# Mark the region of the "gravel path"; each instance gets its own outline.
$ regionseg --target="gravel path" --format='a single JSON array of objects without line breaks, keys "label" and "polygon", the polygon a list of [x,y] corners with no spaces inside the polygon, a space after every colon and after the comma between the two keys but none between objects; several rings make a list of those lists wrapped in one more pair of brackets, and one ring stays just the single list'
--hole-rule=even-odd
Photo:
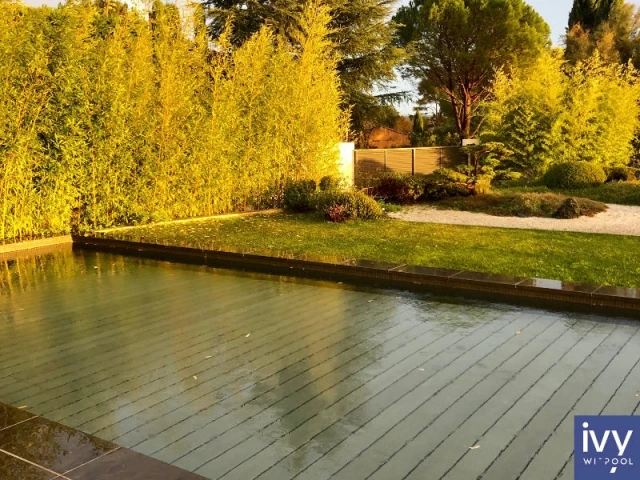
[{"label": "gravel path", "polygon": [[640,236],[640,207],[609,204],[607,210],[592,217],[585,216],[575,219],[564,220],[534,217],[521,218],[517,217],[501,217],[480,213],[450,210],[442,210],[427,206],[414,206],[406,208],[399,212],[389,213],[390,217],[407,221],[432,223],[510,228],[527,229],[553,230]]}]

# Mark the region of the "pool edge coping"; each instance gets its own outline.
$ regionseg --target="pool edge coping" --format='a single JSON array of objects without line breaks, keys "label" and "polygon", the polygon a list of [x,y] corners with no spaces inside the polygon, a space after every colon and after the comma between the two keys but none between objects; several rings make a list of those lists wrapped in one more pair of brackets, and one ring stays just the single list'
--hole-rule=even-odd
[{"label": "pool edge coping", "polygon": [[53,249],[62,246],[68,246],[72,245],[73,241],[72,235],[62,235],[53,237],[24,241],[0,245],[0,259],[6,259],[16,254],[25,253],[23,252],[32,253],[38,250],[38,253]]},{"label": "pool edge coping", "polygon": [[328,278],[351,282],[364,280],[377,286],[414,290],[429,290],[452,295],[463,295],[472,294],[483,298],[496,296],[499,301],[522,301],[526,303],[541,302],[547,305],[565,309],[586,308],[594,313],[615,313],[640,316],[640,289],[632,288],[591,285],[547,279],[520,277],[401,264],[392,264],[361,260],[337,261],[293,255],[289,258],[244,252],[221,251],[137,242],[90,236],[73,236],[73,246],[100,251],[108,251],[163,260],[200,264],[221,268],[244,269],[266,273],[316,278]]}]

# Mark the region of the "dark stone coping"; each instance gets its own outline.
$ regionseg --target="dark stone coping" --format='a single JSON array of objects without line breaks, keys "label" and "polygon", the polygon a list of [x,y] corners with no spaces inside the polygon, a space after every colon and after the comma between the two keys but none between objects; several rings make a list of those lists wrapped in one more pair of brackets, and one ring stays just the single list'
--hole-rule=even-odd
[{"label": "dark stone coping", "polygon": [[215,267],[247,270],[273,274],[279,274],[342,281],[359,284],[366,283],[379,287],[438,292],[444,294],[470,296],[487,300],[505,301],[543,307],[579,310],[610,315],[640,316],[640,289],[603,286],[593,286],[547,279],[528,278],[398,264],[381,263],[363,260],[344,260],[332,258],[323,258],[307,255],[288,255],[286,259],[280,252],[247,253],[199,249],[86,236],[76,236],[73,247],[133,255],[162,260],[171,260],[188,263],[202,264]]},{"label": "dark stone coping", "polygon": [[205,478],[98,438],[0,402],[0,479],[5,480],[206,480]]}]

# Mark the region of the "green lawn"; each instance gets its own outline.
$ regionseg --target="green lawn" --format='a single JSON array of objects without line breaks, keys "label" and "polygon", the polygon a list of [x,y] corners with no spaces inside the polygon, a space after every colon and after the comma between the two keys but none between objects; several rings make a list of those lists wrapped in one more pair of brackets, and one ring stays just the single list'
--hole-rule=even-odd
[{"label": "green lawn", "polygon": [[640,287],[640,238],[608,235],[459,226],[413,223],[387,219],[367,222],[329,223],[315,215],[277,214],[279,215],[246,217],[141,227],[113,232],[110,236],[172,245],[263,253],[270,252],[280,255],[320,255],[340,259],[361,259],[460,269],[483,272],[556,279],[594,284]]},{"label": "green lawn", "polygon": [[571,190],[551,190],[543,186],[515,186],[496,190],[505,193],[513,193],[517,192],[524,193],[545,193],[549,192],[563,194],[569,196],[586,198],[600,202],[627,205],[631,205],[640,206],[640,183],[614,182],[587,188]]}]

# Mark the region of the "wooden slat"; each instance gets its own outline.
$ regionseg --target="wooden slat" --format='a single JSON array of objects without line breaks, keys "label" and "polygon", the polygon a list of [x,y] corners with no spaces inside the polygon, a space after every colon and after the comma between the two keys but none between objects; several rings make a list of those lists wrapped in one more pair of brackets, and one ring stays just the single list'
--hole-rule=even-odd
[{"label": "wooden slat", "polygon": [[[426,147],[413,149],[409,148],[355,150],[355,167],[356,183],[361,182],[384,171],[408,174],[423,175],[431,173],[440,168],[452,168],[458,165],[466,163],[466,158],[461,152],[459,147]],[[412,155],[415,155],[414,160],[412,165]]]}]

